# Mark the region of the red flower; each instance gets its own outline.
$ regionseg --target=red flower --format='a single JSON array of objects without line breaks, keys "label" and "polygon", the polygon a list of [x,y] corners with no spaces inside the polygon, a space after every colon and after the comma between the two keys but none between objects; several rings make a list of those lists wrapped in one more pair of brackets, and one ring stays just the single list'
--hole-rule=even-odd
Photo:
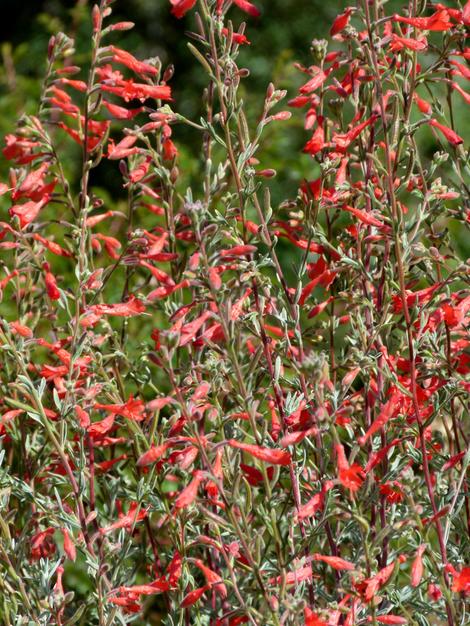
[{"label": "red flower", "polygon": [[115,415],[119,415],[134,421],[140,421],[144,419],[145,409],[145,405],[143,401],[139,399],[135,399],[132,394],[124,404],[104,404],[96,403],[93,408],[105,410]]},{"label": "red flower", "polygon": [[171,12],[175,17],[179,19],[183,17],[187,12],[193,8],[196,3],[196,0],[169,0],[173,6]]},{"label": "red flower", "polygon": [[317,553],[312,555],[312,559],[316,561],[320,561],[324,562],[332,567],[337,570],[355,570],[355,565],[348,561],[337,556],[333,556],[323,555]]},{"label": "red flower", "polygon": [[31,329],[28,327],[23,325],[18,321],[12,321],[9,325],[12,332],[12,333],[17,334],[25,338],[29,338],[33,337],[33,333]]},{"label": "red flower", "polygon": [[93,305],[87,308],[84,316],[81,321],[82,326],[94,325],[103,315],[108,315],[120,317],[131,317],[139,314],[145,312],[145,305],[134,296],[132,296],[125,302],[114,304],[105,304]]},{"label": "red flower", "polygon": [[335,146],[335,148],[341,152],[345,151],[348,146],[363,132],[365,128],[374,123],[377,118],[377,114],[373,114],[371,117],[352,128],[344,134],[337,133],[333,135],[331,143]]},{"label": "red flower", "polygon": [[211,586],[209,584],[189,592],[184,598],[180,605],[180,608],[186,608],[196,603],[201,597]]},{"label": "red flower", "polygon": [[187,486],[179,495],[175,501],[175,509],[182,509],[188,507],[195,500],[197,496],[197,492],[200,484],[204,478],[204,473],[199,470],[194,472],[193,478]]},{"label": "red flower", "polygon": [[401,49],[405,48],[412,51],[422,51],[426,49],[428,45],[427,40],[425,37],[418,39],[414,39],[402,37],[392,33],[392,42],[390,48],[393,52],[403,50]]},{"label": "red flower", "polygon": [[230,257],[245,256],[250,254],[256,251],[257,247],[253,245],[245,244],[247,245],[239,245],[229,249],[221,250],[220,255],[223,257]]},{"label": "red flower", "polygon": [[64,551],[67,557],[72,561],[76,561],[76,549],[74,544],[67,529],[63,528],[62,530],[63,538],[63,543]]},{"label": "red flower", "polygon": [[415,558],[412,565],[411,574],[411,586],[416,587],[420,584],[423,574],[423,563],[422,556],[426,548],[424,544],[418,547]]},{"label": "red flower", "polygon": [[328,623],[319,617],[317,613],[315,613],[310,609],[307,606],[304,610],[304,626],[328,626]]},{"label": "red flower", "polygon": [[254,457],[265,462],[275,465],[288,465],[291,461],[291,456],[287,451],[275,449],[266,448],[256,445],[242,443],[232,439],[230,439],[228,443],[232,447],[240,449]]},{"label": "red flower", "polygon": [[31,559],[38,560],[41,558],[50,558],[56,551],[56,546],[53,540],[52,536],[55,530],[54,528],[50,527],[45,530],[37,533],[32,537],[31,548]]},{"label": "red flower", "polygon": [[401,22],[422,30],[437,31],[445,31],[450,29],[453,25],[449,18],[449,14],[447,10],[439,10],[429,17],[404,17],[397,15],[393,16],[394,21]]},{"label": "red flower", "polygon": [[439,123],[435,118],[428,120],[428,124],[438,129],[452,145],[457,145],[462,144],[464,140],[456,133],[451,129],[444,125]]},{"label": "red flower", "polygon": [[462,592],[466,595],[470,595],[470,567],[463,567],[463,569],[459,572],[456,571],[453,578],[452,591],[457,592]]},{"label": "red flower", "polygon": [[395,391],[387,402],[383,405],[379,415],[366,432],[364,436],[360,437],[358,441],[360,445],[364,445],[368,439],[385,426],[390,419],[394,416],[399,405],[399,402],[401,398],[401,394],[397,391]]},{"label": "red flower", "polygon": [[333,481],[327,480],[322,486],[321,491],[317,493],[306,503],[300,507],[297,513],[297,519],[303,519],[315,515],[317,511],[322,510],[324,505],[325,495],[330,489],[334,486]]},{"label": "red flower", "polygon": [[139,61],[132,55],[126,51],[112,45],[108,47],[110,51],[113,55],[113,61],[124,65],[133,71],[139,74],[147,74],[156,75],[159,71],[154,67],[147,63]]},{"label": "red flower", "polygon": [[305,84],[299,90],[301,94],[310,94],[321,86],[325,81],[328,76],[328,74],[320,70],[318,70],[316,74]]},{"label": "red flower", "polygon": [[467,27],[470,26],[470,0],[467,0],[467,2],[464,7],[462,11],[462,20],[463,22]]},{"label": "red flower", "polygon": [[157,461],[163,456],[170,446],[170,443],[165,443],[158,446],[153,446],[146,452],[140,456],[137,462],[137,466],[146,466],[151,464]]},{"label": "red flower", "polygon": [[325,139],[323,127],[321,123],[319,119],[319,124],[317,128],[313,134],[311,138],[305,145],[302,152],[310,154],[313,156],[323,149],[323,148],[328,146],[328,143],[325,143]]},{"label": "red flower", "polygon": [[102,102],[103,106],[108,109],[109,113],[115,118],[121,120],[128,120],[133,119],[137,115],[143,111],[142,107],[135,109],[127,109],[124,107],[119,106],[103,100]]},{"label": "red flower", "polygon": [[106,527],[100,529],[100,534],[105,535],[114,530],[124,528],[129,531],[140,521],[141,521],[147,517],[147,511],[139,507],[139,506],[136,502],[132,502],[130,506],[127,514],[120,514],[118,520],[112,524]]},{"label": "red flower", "polygon": [[15,205],[10,208],[9,212],[12,217],[15,216],[19,218],[21,228],[24,228],[36,219],[40,211],[47,203],[49,199],[48,194],[40,200],[36,202],[32,201],[32,200],[20,205]]},{"label": "red flower", "polygon": [[[232,32],[232,41],[239,45],[241,45],[245,44],[250,45],[251,43],[244,34],[234,32],[233,34]],[[229,31],[225,26],[222,30],[222,35],[223,33],[224,37],[228,37]]]},{"label": "red flower", "polygon": [[206,580],[207,584],[214,588],[215,590],[220,596],[224,600],[227,596],[227,590],[225,585],[222,580],[221,576],[219,575],[208,567],[199,559],[194,559],[194,563],[200,570],[203,574]]},{"label": "red flower", "polygon": [[353,10],[353,7],[348,7],[344,12],[336,17],[330,30],[330,36],[334,36],[342,31],[349,23],[351,14]]},{"label": "red flower", "polygon": [[45,272],[45,276],[44,281],[45,279],[46,290],[48,295],[52,300],[56,300],[60,299],[60,292],[57,285],[57,281],[53,273],[49,270],[49,266],[46,262],[44,265]]},{"label": "red flower", "polygon": [[[313,574],[312,569],[310,565],[298,568],[297,570],[288,573],[285,578],[285,583],[289,585],[296,584],[308,579],[312,578]],[[270,584],[280,584],[283,580],[282,576],[279,576],[268,579]]]},{"label": "red flower", "polygon": [[337,454],[338,476],[339,480],[343,486],[353,492],[357,491],[360,487],[364,479],[364,473],[361,467],[357,464],[349,465],[346,458],[343,446],[340,444],[336,444],[335,449]]},{"label": "red flower", "polygon": [[379,490],[381,494],[385,496],[386,500],[391,503],[397,503],[403,501],[404,498],[403,485],[397,481],[389,481],[379,486]]},{"label": "red flower", "polygon": [[101,90],[123,98],[127,102],[134,99],[142,100],[142,102],[149,98],[164,100],[171,100],[171,88],[166,85],[152,85],[141,83],[136,83],[131,79],[118,81],[116,85],[111,85],[101,82]]},{"label": "red flower", "polygon": [[248,14],[253,17],[259,17],[261,13],[257,7],[247,0],[233,0],[234,4],[235,4],[242,10]]},{"label": "red flower", "polygon": [[432,106],[425,100],[419,97],[415,91],[413,97],[419,109],[423,114],[430,115],[432,112]]}]

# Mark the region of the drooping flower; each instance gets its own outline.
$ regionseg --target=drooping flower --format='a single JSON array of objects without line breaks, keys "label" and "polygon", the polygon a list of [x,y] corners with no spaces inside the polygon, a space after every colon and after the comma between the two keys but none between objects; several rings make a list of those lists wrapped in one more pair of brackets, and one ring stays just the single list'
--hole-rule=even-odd
[{"label": "drooping flower", "polygon": [[241,450],[260,460],[275,465],[288,465],[291,461],[291,456],[288,451],[283,450],[266,448],[261,446],[239,442],[231,438],[228,442],[230,446]]},{"label": "drooping flower", "polygon": [[247,0],[233,0],[234,4],[240,8],[240,9],[248,14],[253,17],[259,17],[261,14],[260,10],[253,4]]},{"label": "drooping flower", "polygon": [[323,555],[316,553],[312,555],[313,561],[319,561],[323,562],[337,570],[355,570],[355,565],[348,561],[337,556]]},{"label": "drooping flower", "polygon": [[204,478],[204,474],[201,470],[196,470],[193,475],[193,478],[189,484],[183,490],[178,496],[175,501],[174,505],[176,510],[178,510],[186,508],[192,504],[196,498],[198,489],[200,485]]},{"label": "drooping flower", "polygon": [[341,32],[349,23],[351,14],[354,8],[350,7],[347,7],[344,12],[336,17],[334,21],[330,30],[330,36],[334,36]]},{"label": "drooping flower", "polygon": [[416,552],[415,558],[412,565],[411,574],[411,586],[415,587],[419,586],[423,575],[423,561],[422,556],[426,548],[426,544],[421,544],[418,548]]},{"label": "drooping flower", "polygon": [[187,12],[193,8],[197,0],[170,0],[172,7],[171,13],[178,19],[182,18]]},{"label": "drooping flower", "polygon": [[433,118],[428,121],[429,125],[437,128],[452,145],[458,145],[462,144],[464,140],[454,131],[450,128],[438,122],[436,119]]}]

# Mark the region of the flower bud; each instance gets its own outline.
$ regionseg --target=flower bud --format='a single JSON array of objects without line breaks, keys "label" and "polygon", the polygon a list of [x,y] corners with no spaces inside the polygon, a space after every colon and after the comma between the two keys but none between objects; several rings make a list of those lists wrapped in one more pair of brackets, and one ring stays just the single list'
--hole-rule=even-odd
[{"label": "flower bud", "polygon": [[275,176],[276,176],[276,170],[272,169],[262,169],[264,170],[257,171],[255,175],[258,176],[266,178],[271,178]]},{"label": "flower bud", "polygon": [[171,170],[170,175],[170,179],[173,184],[176,182],[179,176],[179,170],[175,165]]},{"label": "flower bud", "polygon": [[328,46],[328,42],[324,39],[312,39],[310,50],[316,62],[319,63],[325,58],[327,51]]},{"label": "flower bud", "polygon": [[54,50],[56,42],[56,39],[54,35],[49,39],[48,48],[48,53],[47,51],[48,56],[48,59],[51,60]]},{"label": "flower bud", "polygon": [[96,4],[93,6],[92,13],[93,32],[98,32],[101,28],[101,21],[102,19],[99,7]]},{"label": "flower bud", "polygon": [[111,25],[109,28],[110,31],[123,31],[132,29],[135,25],[134,23],[129,21],[130,22],[119,22]]},{"label": "flower bud", "polygon": [[174,66],[175,65],[171,64],[165,69],[163,76],[163,82],[168,82],[173,77],[174,73]]},{"label": "flower bud", "polygon": [[275,89],[275,87],[273,83],[269,83],[266,94],[266,98],[267,100],[271,99],[274,93]]}]

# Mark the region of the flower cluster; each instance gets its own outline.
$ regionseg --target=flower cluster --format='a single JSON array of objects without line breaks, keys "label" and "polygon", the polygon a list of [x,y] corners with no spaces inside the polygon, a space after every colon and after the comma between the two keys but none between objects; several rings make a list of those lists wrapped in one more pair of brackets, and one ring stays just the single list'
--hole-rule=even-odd
[{"label": "flower cluster", "polygon": [[[388,14],[383,2],[360,0],[333,20],[329,41],[312,41],[313,65],[297,65],[303,83],[281,111],[286,92],[269,85],[254,126],[245,111],[239,85],[248,72],[237,65],[240,46],[250,44],[244,25],[233,27],[242,11],[253,28],[262,12],[248,0],[170,0],[174,18],[194,17],[197,29],[188,47],[208,79],[198,122],[180,115],[169,84],[175,69],[156,58],[141,61],[112,42],[133,23],[112,21],[112,0],[103,0],[92,8],[90,62],[86,72],[73,63],[74,42],[63,33],[50,38],[47,69],[37,114],[20,118],[16,131],[6,136],[2,155],[11,162],[9,181],[1,184],[0,248],[3,252],[0,398],[0,564],[6,596],[0,606],[2,624],[165,624],[350,626],[391,624],[464,626],[468,618],[470,507],[467,477],[470,320],[469,263],[452,237],[453,225],[467,230],[470,222],[469,161],[455,108],[468,106],[470,1],[462,9],[412,0],[400,13]],[[268,182],[279,174],[265,161],[264,142],[299,123],[297,109],[305,109],[305,144],[298,159],[309,159],[312,175],[275,201]],[[183,124],[201,133],[201,166],[195,185],[183,186],[176,135]],[[110,204],[94,184],[94,170],[117,163],[126,200]],[[64,144],[80,150],[80,188],[67,181]],[[425,140],[436,152],[423,150]]]}]

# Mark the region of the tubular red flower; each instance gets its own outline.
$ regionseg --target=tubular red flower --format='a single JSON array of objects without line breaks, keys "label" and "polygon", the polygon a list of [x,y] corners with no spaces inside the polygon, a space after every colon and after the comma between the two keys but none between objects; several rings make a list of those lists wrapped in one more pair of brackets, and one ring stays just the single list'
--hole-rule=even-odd
[{"label": "tubular red flower", "polygon": [[286,451],[266,448],[256,445],[242,443],[232,439],[227,442],[230,446],[241,450],[262,461],[275,465],[288,465],[291,461],[291,455]]},{"label": "tubular red flower", "polygon": [[253,4],[247,0],[233,0],[233,3],[239,7],[240,9],[248,14],[253,17],[258,17],[262,14],[261,13],[257,7]]},{"label": "tubular red flower", "polygon": [[330,36],[334,36],[341,32],[349,23],[351,14],[353,10],[353,7],[348,7],[344,12],[336,17],[334,21],[330,30]]},{"label": "tubular red flower", "polygon": [[186,608],[194,605],[211,586],[212,585],[206,585],[204,586],[189,592],[184,598],[180,605],[180,608]]},{"label": "tubular red flower", "polygon": [[437,128],[452,145],[459,145],[463,143],[463,140],[456,132],[442,124],[440,124],[437,120],[433,118],[428,121],[429,125]]},{"label": "tubular red flower", "polygon": [[312,555],[313,561],[319,561],[323,562],[337,570],[348,570],[350,571],[355,569],[355,565],[352,563],[346,560],[336,556],[321,555],[321,554],[316,553]]},{"label": "tubular red flower", "polygon": [[453,25],[449,18],[449,14],[447,10],[439,10],[429,17],[405,17],[397,15],[392,16],[394,21],[401,22],[422,30],[435,31],[446,31],[451,29]]},{"label": "tubular red flower", "polygon": [[170,443],[165,443],[158,446],[153,446],[146,452],[140,456],[137,462],[137,466],[146,466],[154,463],[161,458],[170,447]]},{"label": "tubular red flower", "polygon": [[[250,45],[251,43],[244,34],[233,32],[232,35],[232,41],[238,45]],[[229,33],[229,31],[225,26],[222,30],[222,35],[223,33],[224,37],[228,37]]]},{"label": "tubular red flower", "polygon": [[357,491],[361,486],[364,479],[364,473],[361,467],[357,464],[350,465],[348,464],[342,444],[336,444],[335,449],[337,456],[338,476],[339,480],[343,486],[353,492]]},{"label": "tubular red flower", "polygon": [[420,584],[423,574],[423,563],[422,556],[425,550],[426,546],[424,545],[420,545],[417,550],[412,566],[411,573],[411,586],[416,587]]},{"label": "tubular red flower", "polygon": [[413,96],[414,99],[418,107],[421,112],[427,115],[431,115],[432,113],[432,108],[430,104],[425,100],[419,97],[417,93],[415,92]]},{"label": "tubular red flower", "polygon": [[179,19],[183,17],[187,12],[193,8],[196,3],[196,0],[169,0],[173,6],[171,12],[175,17]]},{"label": "tubular red flower", "polygon": [[174,506],[176,510],[182,509],[186,508],[192,504],[196,498],[199,486],[204,478],[204,475],[202,471],[195,471],[193,478],[186,488],[184,488],[175,501]]},{"label": "tubular red flower", "polygon": [[152,85],[141,83],[136,83],[131,79],[126,81],[122,80],[117,84],[113,85],[102,82],[101,85],[101,90],[123,98],[127,102],[136,99],[143,101],[150,98],[161,100],[171,100],[171,90],[170,86],[164,85]]},{"label": "tubular red flower", "polygon": [[413,51],[421,51],[426,50],[428,45],[427,40],[424,36],[419,39],[416,39],[401,37],[395,34],[392,34],[392,42],[389,48],[394,52],[404,49],[404,48]]},{"label": "tubular red flower", "polygon": [[124,65],[136,73],[141,74],[157,75],[158,71],[155,67],[147,63],[140,61],[128,52],[112,45],[108,47],[113,56],[113,61]]}]

